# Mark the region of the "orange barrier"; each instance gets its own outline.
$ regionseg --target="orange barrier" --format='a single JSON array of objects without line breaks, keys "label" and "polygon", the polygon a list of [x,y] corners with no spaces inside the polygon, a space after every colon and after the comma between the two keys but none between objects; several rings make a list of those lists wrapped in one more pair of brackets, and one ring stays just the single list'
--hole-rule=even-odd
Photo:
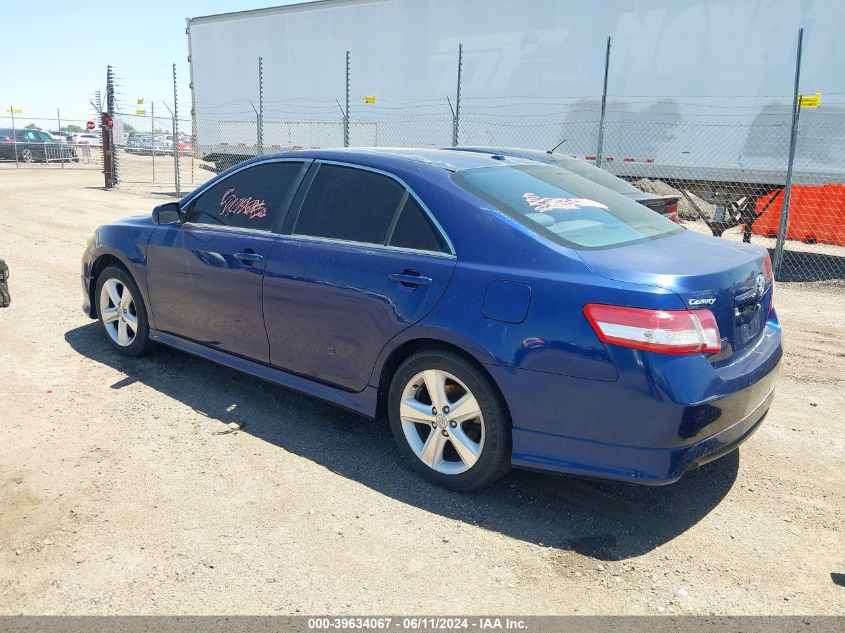
[{"label": "orange barrier", "polygon": [[[789,225],[787,231],[787,239],[811,243],[824,243],[845,246],[845,185],[826,184],[822,186],[796,185],[792,187],[790,202]],[[756,209],[759,214],[774,196],[774,200],[753,226],[753,233],[770,237],[777,237],[783,200],[783,190],[758,199]]]}]

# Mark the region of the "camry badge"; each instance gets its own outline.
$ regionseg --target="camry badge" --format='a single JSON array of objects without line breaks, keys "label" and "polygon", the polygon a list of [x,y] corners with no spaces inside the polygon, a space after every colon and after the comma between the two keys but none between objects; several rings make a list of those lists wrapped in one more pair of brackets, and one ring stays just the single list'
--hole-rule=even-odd
[{"label": "camry badge", "polygon": [[711,305],[715,303],[716,299],[711,297],[712,298],[693,298],[689,299],[688,303],[690,306],[707,305]]}]

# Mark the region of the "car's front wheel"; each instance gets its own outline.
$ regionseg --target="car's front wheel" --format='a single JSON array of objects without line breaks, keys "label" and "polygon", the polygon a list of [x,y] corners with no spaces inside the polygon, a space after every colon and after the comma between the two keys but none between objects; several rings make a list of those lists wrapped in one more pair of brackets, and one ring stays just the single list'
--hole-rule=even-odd
[{"label": "car's front wheel", "polygon": [[152,343],[149,338],[149,328],[146,308],[139,289],[129,273],[122,267],[113,265],[105,268],[98,277],[95,294],[97,302],[99,321],[105,333],[112,345],[120,354],[128,356],[141,356],[150,350]]},{"label": "car's front wheel", "polygon": [[388,396],[389,418],[392,432],[401,452],[415,471],[430,481],[451,490],[468,491],[484,487],[504,475],[510,469],[511,447],[511,422],[506,408],[490,379],[474,365],[453,351],[435,349],[417,352],[404,361],[393,377]]}]

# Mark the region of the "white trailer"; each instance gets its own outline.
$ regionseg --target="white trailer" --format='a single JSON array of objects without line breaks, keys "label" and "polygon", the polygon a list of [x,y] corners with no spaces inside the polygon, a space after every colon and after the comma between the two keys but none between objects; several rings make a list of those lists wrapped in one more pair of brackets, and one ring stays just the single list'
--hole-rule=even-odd
[{"label": "white trailer", "polygon": [[[651,1],[501,0],[322,0],[300,4],[188,19],[188,33],[196,151],[220,165],[258,153],[293,147],[340,146],[343,142],[343,114],[349,89],[350,145],[451,146],[453,113],[456,102],[458,46],[463,45],[460,143],[548,148],[562,142],[559,150],[580,157],[595,155],[607,36],[612,37],[604,156],[616,160],[611,169],[628,176],[645,175],[661,166],[708,169],[708,181],[782,186],[787,151],[798,27],[805,27],[801,90],[822,93],[822,108],[803,111],[801,125],[819,128],[810,141],[799,144],[795,177],[823,172],[839,183],[845,168],[845,41],[845,14],[840,0]],[[263,148],[258,148],[256,110],[259,106],[258,58],[263,64]],[[347,50],[351,68],[349,87],[345,70]]]}]

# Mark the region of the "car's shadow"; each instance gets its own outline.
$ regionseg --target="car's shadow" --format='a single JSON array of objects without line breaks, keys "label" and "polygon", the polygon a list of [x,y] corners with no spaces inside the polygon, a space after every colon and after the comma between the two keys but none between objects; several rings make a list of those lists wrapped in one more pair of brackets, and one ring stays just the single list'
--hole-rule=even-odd
[{"label": "car's shadow", "polygon": [[579,479],[516,470],[486,490],[470,494],[453,493],[425,483],[401,459],[386,423],[372,423],[342,409],[181,352],[165,348],[139,360],[122,357],[111,349],[96,322],[66,332],[65,340],[78,353],[128,375],[111,387],[117,389],[138,381],[208,416],[210,434],[232,422],[242,425],[242,431],[308,459],[393,498],[423,509],[536,544],[572,550],[603,560],[618,560],[638,556],[678,536],[709,514],[734,484],[739,464],[738,451],[692,472],[671,486],[654,488]]}]

